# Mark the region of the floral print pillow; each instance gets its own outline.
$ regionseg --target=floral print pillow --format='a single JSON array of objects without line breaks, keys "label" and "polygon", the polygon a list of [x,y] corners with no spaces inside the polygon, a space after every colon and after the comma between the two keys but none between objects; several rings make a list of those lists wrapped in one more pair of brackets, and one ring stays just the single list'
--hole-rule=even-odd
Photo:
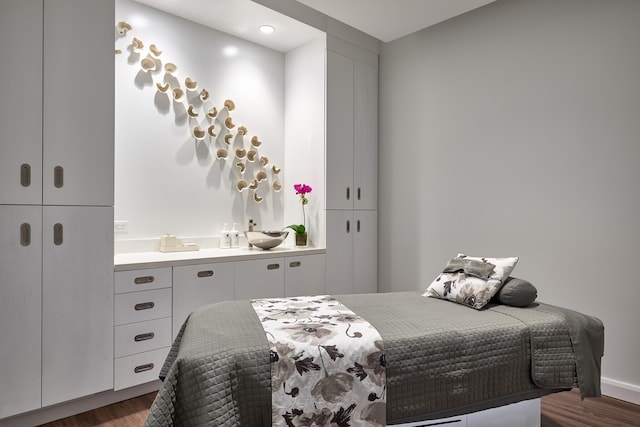
[{"label": "floral print pillow", "polygon": [[463,254],[458,254],[455,259],[461,259],[481,261],[486,263],[490,263],[495,265],[493,272],[489,275],[489,279],[495,279],[504,282],[508,278],[515,267],[520,257],[489,258],[491,257],[474,257]]},{"label": "floral print pillow", "polygon": [[518,261],[518,257],[502,258],[468,257],[463,254],[458,254],[457,259],[464,259],[480,261],[496,265],[486,281],[481,278],[468,275],[463,270],[456,272],[441,272],[422,295],[426,296],[450,300],[477,309],[483,308],[499,290],[504,280],[508,277]]}]

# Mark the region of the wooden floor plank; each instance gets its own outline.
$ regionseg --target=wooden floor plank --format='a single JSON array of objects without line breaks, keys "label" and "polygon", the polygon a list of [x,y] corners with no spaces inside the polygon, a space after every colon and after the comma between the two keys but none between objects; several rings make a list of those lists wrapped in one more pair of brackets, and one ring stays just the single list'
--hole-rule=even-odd
[{"label": "wooden floor plank", "polygon": [[[541,427],[640,427],[640,406],[608,397],[586,399],[582,402],[576,389],[543,397],[542,402]],[[143,425],[156,393],[150,393],[145,395],[50,423],[44,425],[44,427],[86,427],[90,426],[111,427],[139,427]]]}]

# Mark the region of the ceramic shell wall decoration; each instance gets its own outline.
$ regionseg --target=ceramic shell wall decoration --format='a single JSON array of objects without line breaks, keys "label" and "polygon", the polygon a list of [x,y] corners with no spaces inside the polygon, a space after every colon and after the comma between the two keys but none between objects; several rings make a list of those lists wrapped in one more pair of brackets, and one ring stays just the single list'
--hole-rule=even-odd
[{"label": "ceramic shell wall decoration", "polygon": [[[233,170],[237,178],[231,185],[237,192],[242,193],[247,190],[253,193],[248,197],[258,204],[263,202],[264,197],[258,193],[259,188],[279,192],[283,186],[275,177],[281,170],[273,164],[270,168],[273,182],[268,183],[269,178],[268,173],[269,157],[260,154],[262,143],[256,134],[248,140],[248,126],[236,126],[229,113],[236,110],[236,103],[231,99],[225,99],[220,107],[212,104],[209,91],[202,87],[195,98],[186,93],[198,91],[198,81],[189,76],[184,79],[184,84],[182,88],[176,77],[178,73],[178,66],[171,62],[164,62],[160,57],[165,53],[152,42],[147,49],[147,55],[138,62],[142,71],[152,76],[158,71],[164,69],[164,80],[154,82],[158,92],[166,94],[176,102],[181,104],[183,99],[188,98],[186,112],[189,119],[190,134],[197,142],[209,144],[218,161],[224,163],[231,159]],[[132,53],[142,54],[145,49],[144,41],[132,36],[130,47]],[[124,20],[115,24],[119,37],[125,37],[134,28]],[[255,177],[249,182],[242,178],[246,172]],[[218,136],[215,131],[217,123],[223,130],[223,135]],[[122,52],[118,49],[114,49],[115,55]],[[267,181],[266,185],[260,184]]]},{"label": "ceramic shell wall decoration", "polygon": [[162,52],[162,50],[159,50],[156,46],[155,44],[151,44],[149,48],[149,49],[155,57],[157,57],[161,56]]}]

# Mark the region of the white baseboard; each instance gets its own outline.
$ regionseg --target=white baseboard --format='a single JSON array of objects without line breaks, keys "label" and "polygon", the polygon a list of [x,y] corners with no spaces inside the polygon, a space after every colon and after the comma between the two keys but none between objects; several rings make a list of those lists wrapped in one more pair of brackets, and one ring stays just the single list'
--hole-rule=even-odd
[{"label": "white baseboard", "polygon": [[601,388],[602,394],[611,397],[638,405],[640,405],[640,386],[602,377],[601,380]]},{"label": "white baseboard", "polygon": [[118,402],[149,393],[158,390],[162,382],[158,380],[152,382],[118,391],[107,391],[60,404],[44,408],[27,413],[4,419],[0,419],[0,427],[15,427],[34,426],[47,423]]}]

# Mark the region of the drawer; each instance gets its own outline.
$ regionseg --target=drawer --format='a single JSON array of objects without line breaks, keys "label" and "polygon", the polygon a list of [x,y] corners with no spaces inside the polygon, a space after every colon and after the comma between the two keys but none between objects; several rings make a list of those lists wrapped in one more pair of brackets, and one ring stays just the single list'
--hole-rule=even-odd
[{"label": "drawer", "polygon": [[171,317],[172,295],[171,288],[129,293],[115,295],[115,312],[114,317],[116,326],[166,317]]},{"label": "drawer", "polygon": [[171,287],[172,285],[172,270],[171,267],[148,269],[115,272],[115,294]]},{"label": "drawer", "polygon": [[169,352],[170,347],[163,348],[151,351],[121,358],[115,359],[114,382],[114,390],[118,390],[153,381],[158,379],[160,371]]},{"label": "drawer", "polygon": [[115,357],[118,358],[148,351],[170,346],[172,337],[171,332],[172,321],[170,317],[165,318],[129,324],[115,327]]}]

